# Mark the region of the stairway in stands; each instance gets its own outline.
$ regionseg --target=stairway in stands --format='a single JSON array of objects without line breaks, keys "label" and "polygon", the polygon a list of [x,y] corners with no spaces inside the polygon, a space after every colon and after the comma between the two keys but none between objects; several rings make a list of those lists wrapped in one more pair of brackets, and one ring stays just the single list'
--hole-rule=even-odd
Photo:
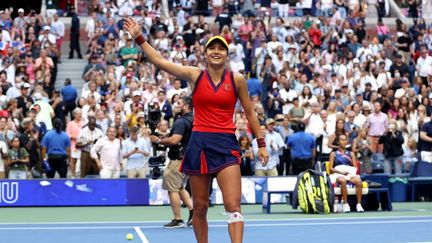
[{"label": "stairway in stands", "polygon": [[[64,41],[62,45],[62,52],[61,63],[58,64],[58,71],[55,84],[55,88],[59,90],[63,89],[65,79],[70,78],[74,87],[77,88],[80,97],[81,90],[84,84],[84,80],[81,78],[84,69],[87,63],[87,59],[78,59],[75,52],[75,59],[68,59],[69,51],[69,41]],[[85,50],[82,42],[81,44],[81,49],[83,54],[85,54]]]}]

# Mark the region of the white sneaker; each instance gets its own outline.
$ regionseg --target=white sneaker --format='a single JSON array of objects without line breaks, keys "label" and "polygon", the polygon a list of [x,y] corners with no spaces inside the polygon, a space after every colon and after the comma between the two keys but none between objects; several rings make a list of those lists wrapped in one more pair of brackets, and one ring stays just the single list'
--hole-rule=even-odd
[{"label": "white sneaker", "polygon": [[364,212],[364,209],[363,209],[361,204],[358,203],[356,206],[356,211],[359,212]]},{"label": "white sneaker", "polygon": [[349,204],[345,203],[344,205],[343,203],[343,212],[346,213],[350,212],[351,211],[350,208]]}]

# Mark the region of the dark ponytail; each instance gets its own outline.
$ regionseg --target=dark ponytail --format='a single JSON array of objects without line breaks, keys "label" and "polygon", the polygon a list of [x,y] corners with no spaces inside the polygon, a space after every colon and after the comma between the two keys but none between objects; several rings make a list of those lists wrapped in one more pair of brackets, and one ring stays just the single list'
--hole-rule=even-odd
[{"label": "dark ponytail", "polygon": [[63,124],[62,120],[58,118],[55,118],[53,122],[53,126],[57,133],[61,133]]}]

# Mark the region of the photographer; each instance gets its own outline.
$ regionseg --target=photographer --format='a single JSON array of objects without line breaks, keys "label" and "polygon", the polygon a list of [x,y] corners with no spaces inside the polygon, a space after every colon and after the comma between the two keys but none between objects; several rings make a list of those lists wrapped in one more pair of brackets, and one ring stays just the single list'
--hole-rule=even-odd
[{"label": "photographer", "polygon": [[402,172],[402,160],[403,150],[402,146],[404,142],[404,139],[401,132],[397,131],[395,122],[391,121],[389,125],[387,133],[379,138],[379,143],[384,145],[384,154],[385,158],[384,167],[384,172],[387,174],[392,174],[392,166],[394,171],[394,174],[398,174]]},{"label": "photographer", "polygon": [[154,135],[150,136],[152,143],[156,143],[159,145],[165,145],[169,147],[168,157],[171,160],[164,171],[162,188],[168,191],[171,207],[175,218],[169,223],[163,226],[166,228],[179,228],[185,226],[184,222],[181,217],[180,200],[184,202],[189,210],[189,218],[187,222],[188,227],[192,222],[192,204],[190,196],[184,188],[186,177],[184,174],[179,172],[184,153],[192,132],[193,115],[192,112],[192,101],[190,97],[184,97],[177,102],[175,110],[178,116],[174,123],[171,131],[168,137],[161,138]]}]

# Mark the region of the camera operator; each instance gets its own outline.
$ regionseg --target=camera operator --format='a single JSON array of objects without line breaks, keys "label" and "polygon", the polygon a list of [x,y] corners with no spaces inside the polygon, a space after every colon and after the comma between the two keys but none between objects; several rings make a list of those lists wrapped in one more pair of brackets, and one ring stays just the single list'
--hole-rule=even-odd
[{"label": "camera operator", "polygon": [[191,198],[189,194],[184,187],[186,179],[187,179],[185,174],[179,172],[184,153],[192,132],[193,115],[192,112],[192,101],[190,97],[184,97],[178,101],[175,111],[178,115],[178,117],[175,121],[168,137],[161,138],[154,135],[150,136],[152,143],[156,143],[159,145],[165,145],[169,147],[168,158],[169,156],[170,161],[163,173],[163,183],[162,185],[163,189],[167,190],[169,195],[171,207],[175,218],[169,223],[163,226],[166,228],[178,228],[186,226],[181,216],[180,200],[184,202],[189,210],[189,217],[187,223],[188,227],[192,222],[192,212],[193,214]]}]

